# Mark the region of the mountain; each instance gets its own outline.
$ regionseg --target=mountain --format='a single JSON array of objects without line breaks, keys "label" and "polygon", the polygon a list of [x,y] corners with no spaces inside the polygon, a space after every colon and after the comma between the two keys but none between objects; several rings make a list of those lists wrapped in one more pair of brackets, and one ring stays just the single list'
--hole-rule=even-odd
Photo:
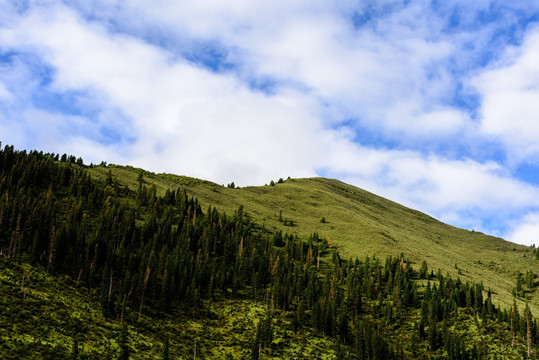
[{"label": "mountain", "polygon": [[168,174],[153,174],[141,169],[110,165],[88,166],[74,156],[21,151],[7,145],[0,153],[0,359],[37,358],[60,359],[101,358],[139,359],[203,358],[251,358],[378,359],[425,358],[476,359],[503,357],[508,359],[537,358],[539,339],[536,298],[538,251],[443,224],[423,214],[335,180],[321,179],[280,179],[263,187],[234,188],[233,183],[226,187],[202,180]]},{"label": "mountain", "polygon": [[[427,215],[334,179],[319,178],[275,180],[273,186],[231,188],[198,179],[168,174],[156,174],[131,167],[109,165],[105,167],[95,167],[88,170],[97,178],[104,179],[109,172],[122,183],[134,189],[138,186],[136,180],[142,171],[145,185],[154,185],[158,194],[164,195],[166,190],[180,187],[199,200],[203,207],[214,206],[227,213],[233,213],[240,205],[259,223],[270,229],[298,235],[301,239],[306,239],[314,232],[327,239],[343,258],[360,258],[375,255],[383,259],[387,256],[396,256],[402,253],[417,267],[424,260],[432,268],[473,283],[483,283],[484,287],[493,291],[493,301],[503,307],[510,307],[513,303],[513,290],[516,285],[518,272],[524,274],[529,270],[539,273],[539,265],[532,248],[516,244],[478,232],[461,229],[443,223]],[[528,303],[535,316],[539,316],[539,291],[535,288],[526,294]],[[527,299],[523,297],[517,297],[517,304],[523,308]]]}]

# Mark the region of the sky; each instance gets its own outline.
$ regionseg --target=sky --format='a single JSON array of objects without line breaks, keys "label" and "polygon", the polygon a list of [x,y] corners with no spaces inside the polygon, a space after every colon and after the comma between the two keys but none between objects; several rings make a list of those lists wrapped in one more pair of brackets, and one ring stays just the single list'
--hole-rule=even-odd
[{"label": "sky", "polygon": [[486,233],[522,244],[539,244],[539,1],[456,0],[450,1],[355,0],[317,1],[198,0],[194,1],[140,0],[0,0],[0,142],[24,149],[80,156],[88,163],[128,164],[152,171],[186,175],[238,186],[263,185],[279,178],[321,176],[338,179],[426,213],[452,225]]}]

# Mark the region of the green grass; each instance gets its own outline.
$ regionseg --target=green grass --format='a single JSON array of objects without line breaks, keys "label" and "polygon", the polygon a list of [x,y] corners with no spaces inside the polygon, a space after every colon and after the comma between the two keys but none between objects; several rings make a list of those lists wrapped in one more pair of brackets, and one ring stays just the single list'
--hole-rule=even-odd
[{"label": "green grass", "polygon": [[[361,258],[375,254],[383,259],[388,255],[397,255],[403,252],[418,268],[422,260],[426,260],[430,269],[441,269],[443,274],[449,273],[454,277],[460,276],[463,281],[482,283],[486,289],[492,289],[494,304],[509,307],[513,303],[512,290],[516,282],[516,271],[526,272],[531,269],[539,273],[539,261],[534,259],[529,247],[514,244],[501,239],[447,225],[429,216],[340,181],[322,178],[290,179],[274,186],[247,187],[238,189],[231,189],[207,181],[174,175],[144,172],[144,185],[154,184],[158,194],[164,194],[167,189],[183,188],[192,196],[198,198],[204,209],[210,205],[231,215],[240,205],[260,224],[272,230],[276,229],[295,234],[304,239],[314,232],[328,239],[329,243],[339,251],[343,258]],[[140,169],[110,165],[106,168],[100,166],[89,169],[93,177],[104,179],[109,170],[120,183],[133,189],[137,188]],[[539,317],[539,296],[536,291],[526,294],[534,316]],[[524,299],[516,299],[519,306],[524,307]],[[283,222],[279,221],[280,210],[282,215]],[[292,220],[294,225],[286,226]],[[319,221],[324,216],[325,223]]]}]

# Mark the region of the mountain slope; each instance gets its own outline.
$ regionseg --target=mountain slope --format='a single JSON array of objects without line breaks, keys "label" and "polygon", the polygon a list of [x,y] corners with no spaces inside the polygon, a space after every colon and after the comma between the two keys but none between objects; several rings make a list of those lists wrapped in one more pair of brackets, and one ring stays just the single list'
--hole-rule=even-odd
[{"label": "mountain slope", "polygon": [[[406,256],[379,258],[384,249],[377,249],[378,257],[369,256],[349,262],[338,254],[346,242],[308,235],[316,224],[338,232],[355,224],[345,217],[353,213],[363,229],[384,225],[384,238],[393,238],[388,232],[399,224],[403,238],[410,232],[408,225],[424,221],[426,230],[431,219],[402,207],[340,183],[318,179],[281,182],[276,186],[235,190],[222,188],[209,182],[170,175],[156,176],[129,168],[76,166],[75,158],[50,154],[18,152],[7,146],[0,154],[0,358],[16,358],[22,353],[31,358],[92,358],[170,358],[176,351],[181,357],[198,354],[203,358],[353,358],[360,359],[435,358],[464,359],[537,357],[539,326],[528,308],[497,307],[488,288],[440,273],[430,274],[425,262],[415,268]],[[251,215],[241,205],[229,216],[204,203],[212,198],[224,211],[241,199],[254,211]],[[324,221],[314,218],[300,202],[307,200],[306,204],[325,209]],[[521,280],[519,294],[535,285],[532,271]],[[207,198],[202,201],[187,195],[185,188],[195,188]],[[274,211],[284,200],[287,212],[265,216],[264,211]],[[296,231],[298,236],[276,232],[272,225]],[[183,190],[168,190],[181,183]]]},{"label": "mountain slope", "polygon": [[[0,359],[72,359],[74,346],[78,348],[80,358],[101,359],[107,357],[116,359],[121,352],[121,341],[122,325],[118,319],[108,319],[103,316],[99,297],[95,292],[77,284],[66,276],[56,277],[47,273],[44,269],[26,264],[17,264],[0,257],[0,319]],[[144,316],[141,321],[131,321],[128,327],[127,345],[132,359],[162,359],[165,343],[169,339],[170,353],[178,358],[192,358],[195,351],[199,358],[248,358],[250,354],[249,346],[255,331],[256,320],[264,314],[264,305],[249,299],[239,300],[220,298],[208,306],[211,317],[189,317],[179,311],[152,317]],[[297,357],[299,350],[303,351],[303,357],[326,359],[334,358],[333,344],[330,339],[308,331],[294,334],[276,321],[275,342],[288,344],[275,350],[275,355],[290,358]]]},{"label": "mountain slope", "polygon": [[[410,260],[418,265],[425,259],[430,268],[441,269],[442,273],[461,277],[463,281],[483,282],[485,289],[493,289],[493,302],[509,308],[513,302],[512,290],[516,286],[516,272],[525,273],[530,270],[539,274],[539,264],[530,248],[477,232],[469,231],[445,224],[429,216],[340,181],[322,178],[290,179],[272,186],[249,187],[233,189],[202,180],[167,174],[154,174],[143,171],[144,185],[155,185],[158,194],[164,194],[166,190],[180,187],[199,200],[204,208],[210,205],[230,214],[241,205],[259,223],[270,229],[278,229],[307,239],[314,231],[322,238],[327,238],[330,244],[338,249],[344,258],[361,258],[375,254],[381,258],[404,253]],[[109,171],[122,183],[136,189],[138,177],[142,170],[129,167],[113,166],[99,167],[88,169],[96,177],[105,178]],[[539,296],[536,290],[526,294],[533,314],[539,316]],[[525,299],[517,298],[519,306],[524,307]]]}]

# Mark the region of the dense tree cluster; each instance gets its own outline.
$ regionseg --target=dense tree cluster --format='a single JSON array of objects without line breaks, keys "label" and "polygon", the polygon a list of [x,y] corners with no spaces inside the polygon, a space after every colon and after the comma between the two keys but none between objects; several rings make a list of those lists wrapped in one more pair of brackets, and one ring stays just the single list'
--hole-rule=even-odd
[{"label": "dense tree cluster", "polygon": [[[163,197],[157,195],[155,186],[145,187],[141,172],[138,189],[132,191],[119,183],[110,172],[103,182],[91,179],[80,161],[59,155],[20,151],[7,146],[0,152],[0,249],[3,255],[15,261],[25,261],[45,267],[49,272],[66,274],[79,284],[99,290],[103,314],[108,318],[124,320],[130,313],[131,321],[156,311],[168,312],[180,308],[188,314],[200,315],[206,301],[217,296],[247,296],[267,304],[267,314],[258,321],[253,338],[253,358],[272,345],[272,316],[276,312],[286,315],[294,332],[307,326],[336,339],[343,357],[363,359],[392,359],[404,354],[445,354],[450,359],[479,359],[489,351],[484,343],[471,343],[455,330],[463,316],[485,324],[497,324],[510,333],[512,342],[527,343],[530,349],[539,343],[538,327],[528,308],[520,315],[517,307],[502,311],[493,305],[490,292],[486,292],[481,285],[465,283],[447,276],[429,274],[425,261],[416,272],[403,256],[388,257],[383,264],[377,257],[344,261],[316,232],[304,241],[291,234],[268,233],[251,221],[241,207],[230,217],[211,207],[204,211],[196,199],[190,198],[184,190],[168,190]],[[411,322],[415,325],[406,344],[397,344],[386,335]],[[533,284],[534,273],[521,275],[523,284]],[[126,347],[121,355],[126,358],[130,355]]]}]

